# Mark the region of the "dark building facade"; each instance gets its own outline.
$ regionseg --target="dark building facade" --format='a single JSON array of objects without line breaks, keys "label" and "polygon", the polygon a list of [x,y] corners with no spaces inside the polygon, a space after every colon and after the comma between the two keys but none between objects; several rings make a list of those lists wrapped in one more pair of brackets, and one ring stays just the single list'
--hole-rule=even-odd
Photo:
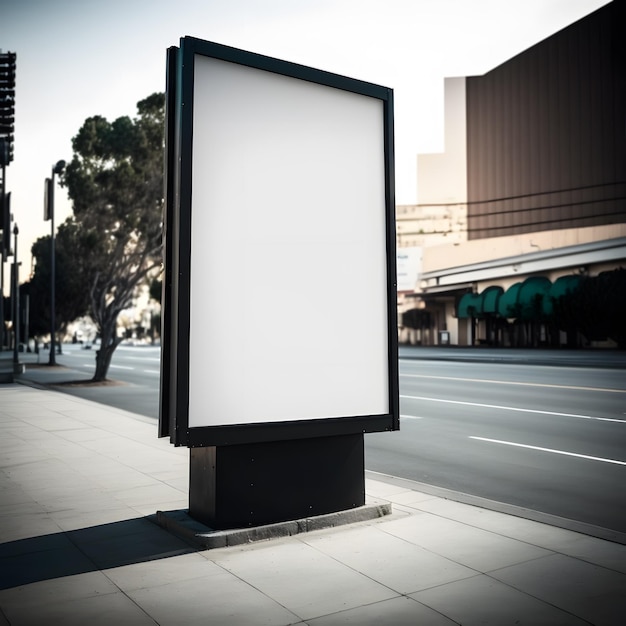
[{"label": "dark building facade", "polygon": [[466,79],[468,239],[481,239],[542,231],[626,223],[626,0],[616,0],[481,76]]}]

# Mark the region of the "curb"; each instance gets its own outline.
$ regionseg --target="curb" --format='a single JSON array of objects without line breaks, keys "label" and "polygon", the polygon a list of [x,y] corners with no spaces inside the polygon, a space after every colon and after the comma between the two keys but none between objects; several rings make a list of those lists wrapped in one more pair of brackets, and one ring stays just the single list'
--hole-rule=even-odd
[{"label": "curb", "polygon": [[210,549],[227,547],[290,536],[307,532],[376,519],[392,513],[391,503],[376,502],[352,509],[311,517],[248,528],[221,530],[214,530],[190,517],[187,510],[159,511],[149,519],[166,530],[201,549]]}]

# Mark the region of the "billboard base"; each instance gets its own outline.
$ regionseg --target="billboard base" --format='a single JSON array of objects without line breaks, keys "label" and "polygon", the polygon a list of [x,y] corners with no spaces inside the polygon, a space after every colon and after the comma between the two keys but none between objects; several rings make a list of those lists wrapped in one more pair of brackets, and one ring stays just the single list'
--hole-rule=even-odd
[{"label": "billboard base", "polygon": [[365,505],[364,450],[363,433],[346,435],[224,446],[190,448],[189,516],[214,529],[223,529],[253,527],[326,514],[359,507]]}]

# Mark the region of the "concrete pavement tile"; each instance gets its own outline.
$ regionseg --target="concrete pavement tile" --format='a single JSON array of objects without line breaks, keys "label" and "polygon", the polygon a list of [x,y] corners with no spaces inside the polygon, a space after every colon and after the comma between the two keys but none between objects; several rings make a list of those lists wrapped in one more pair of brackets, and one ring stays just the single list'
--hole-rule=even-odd
[{"label": "concrete pavement tile", "polygon": [[210,552],[210,559],[215,562],[305,620],[326,615],[397,596],[398,594],[309,545],[293,540],[269,542],[239,549],[218,549]]},{"label": "concrete pavement tile", "polygon": [[93,426],[83,424],[81,428],[60,431],[56,433],[57,437],[71,443],[80,443],[87,441],[97,440],[103,436],[103,431],[97,428],[91,427]]},{"label": "concrete pavement tile", "polygon": [[168,485],[184,494],[189,495],[189,478],[186,472],[185,476],[170,476],[164,475],[155,477],[162,481],[163,483]]},{"label": "concrete pavement tile", "polygon": [[59,528],[66,532],[79,530],[99,525],[103,525],[121,522],[136,518],[137,512],[133,509],[129,507],[123,507],[119,508],[108,508],[104,510],[94,510],[90,511],[76,510],[63,513],[57,513],[51,514],[52,518]]},{"label": "concrete pavement tile", "polygon": [[[297,623],[298,619],[294,614],[241,579],[220,568],[214,568],[210,574],[192,579],[187,579],[156,587],[128,591],[127,595],[161,626],[204,626],[208,624],[240,626],[246,624],[280,626]],[[301,580],[300,584],[307,584]]]},{"label": "concrete pavement tile", "polygon": [[3,610],[8,608],[17,609],[30,605],[45,605],[58,602],[63,603],[95,596],[101,596],[116,593],[120,590],[102,573],[98,571],[89,571],[80,574],[40,580],[0,591],[0,606]]},{"label": "concrete pavement tile", "polygon": [[187,476],[189,471],[189,459],[173,458],[166,457],[162,454],[158,454],[158,459],[148,463],[133,464],[133,467],[136,471],[147,474],[158,480],[164,480],[170,478],[183,478]]},{"label": "concrete pavement tile", "polygon": [[206,576],[216,572],[224,572],[220,567],[206,558],[202,554],[195,552],[188,553],[169,557],[165,559],[135,563],[106,570],[106,576],[125,592],[133,591],[141,589],[152,589],[164,585],[192,580]]},{"label": "concrete pavement tile", "polygon": [[32,447],[35,443],[48,440],[50,436],[46,431],[15,421],[18,418],[11,418],[12,422],[8,427],[3,424],[0,424],[0,429],[3,433],[3,437],[9,437],[14,441],[27,447]]},{"label": "concrete pavement tile", "polygon": [[36,536],[32,536],[24,539],[5,541],[0,544],[0,559],[20,556],[31,553],[41,554],[47,551],[56,550],[73,550],[75,547],[64,533],[57,530],[57,532]]},{"label": "concrete pavement tile", "polygon": [[10,450],[5,452],[0,459],[0,468],[7,470],[17,468],[28,463],[36,463],[48,459],[48,457],[45,452],[36,449],[32,447],[27,448],[26,446],[15,446]]},{"label": "concrete pavement tile", "polygon": [[87,427],[78,421],[72,418],[67,417],[62,413],[64,407],[60,406],[60,412],[55,412],[51,411],[44,413],[40,413],[34,416],[22,416],[21,420],[43,430],[52,432],[59,431],[66,431],[75,430]]},{"label": "concrete pavement tile", "polygon": [[28,491],[41,489],[50,483],[51,477],[54,477],[52,485],[62,485],[69,493],[72,489],[84,487],[84,479],[68,465],[61,460],[49,457],[16,465],[12,467],[8,476],[12,484],[18,485],[28,490]]},{"label": "concrete pavement tile", "polygon": [[375,498],[380,498],[389,499],[389,496],[404,493],[408,491],[407,487],[400,486],[366,477],[365,480],[365,492]]},{"label": "concrete pavement tile", "polygon": [[440,499],[432,495],[410,490],[409,490],[395,494],[389,494],[384,498],[395,504],[407,506],[415,505],[430,500],[436,500]]},{"label": "concrete pavement tile", "polygon": [[96,465],[97,469],[90,468],[85,474],[81,467],[81,473],[92,482],[112,493],[116,493],[120,489],[128,489],[138,487],[149,486],[155,484],[155,478],[147,474],[119,464],[118,462],[106,459],[102,459],[102,463],[98,462]]},{"label": "concrete pavement tile", "polygon": [[94,571],[94,564],[83,553],[73,546],[54,549],[46,549],[36,552],[29,549],[28,545],[29,539],[19,541],[24,551],[13,556],[8,556],[0,560],[0,590],[40,581],[64,577],[87,572]]},{"label": "concrete pavement tile", "polygon": [[322,535],[303,538],[301,540],[353,569],[401,594],[406,594],[452,581],[474,576],[476,572],[453,561],[433,553],[383,531],[377,525],[352,529]]},{"label": "concrete pavement tile", "polygon": [[604,568],[611,569],[626,575],[626,546],[624,545],[573,533],[576,537],[563,537],[561,541],[554,542],[555,549],[564,554]]},{"label": "concrete pavement tile", "polygon": [[455,520],[550,550],[578,558],[600,566],[626,573],[626,546],[569,530],[523,518],[442,499],[420,502],[419,509],[424,512],[431,512],[446,518]]},{"label": "concrete pavement tile", "polygon": [[371,626],[391,625],[396,626],[414,626],[420,624],[431,626],[454,626],[456,623],[422,604],[408,597],[401,597],[375,603],[323,617],[307,621],[308,626],[339,626],[344,625]]},{"label": "concrete pavement tile", "polygon": [[5,510],[12,507],[23,506],[25,513],[32,507],[32,512],[36,512],[40,510],[35,500],[28,494],[27,494],[19,487],[10,483],[4,471],[0,469],[0,517],[4,514]]},{"label": "concrete pavement tile", "polygon": [[490,572],[491,576],[517,589],[550,603],[585,619],[597,626],[620,626],[624,624],[626,613],[626,575],[618,572],[601,568],[573,558],[561,555],[553,555],[535,561]]},{"label": "concrete pavement tile", "polygon": [[117,446],[119,438],[114,434],[102,433],[100,437],[92,440],[88,440],[81,442],[81,446],[91,451],[92,454],[97,454],[107,458],[111,458],[119,461],[120,455]]},{"label": "concrete pavement tile", "polygon": [[125,626],[154,626],[155,622],[130,599],[121,592],[99,596],[95,596],[62,602],[51,602],[44,605],[38,604],[33,604],[14,609],[7,610],[6,615],[12,625],[19,626],[39,626],[43,624],[63,624],[63,626],[109,626],[113,624],[119,624]]},{"label": "concrete pavement tile", "polygon": [[49,512],[76,511],[103,510],[120,507],[120,503],[114,498],[114,494],[107,490],[86,484],[82,488],[69,490],[63,485],[54,485],[47,489],[43,487],[39,489],[30,491],[32,498],[45,510]]},{"label": "concrete pavement tile", "polygon": [[483,572],[534,559],[550,554],[547,550],[458,522],[432,515],[418,515],[390,522],[382,522],[379,527],[389,533],[470,568]]},{"label": "concrete pavement tile", "polygon": [[160,510],[166,510],[164,511],[187,509],[188,507],[188,497],[182,497],[176,500],[160,502],[156,505],[152,503],[136,504],[132,504],[132,509],[136,515],[140,515],[146,517],[153,515]]},{"label": "concrete pavement tile", "polygon": [[2,521],[0,524],[0,541],[7,542],[17,541],[33,537],[42,536],[59,532],[61,528],[56,522],[46,514],[40,514],[38,515],[31,515],[27,518],[14,518],[8,521]]},{"label": "concrete pavement tile", "polygon": [[533,626],[582,626],[588,623],[568,613],[499,582],[485,575],[478,575],[473,578],[448,584],[413,594],[410,597],[428,606],[463,626],[510,626],[526,625]]},{"label": "concrete pavement tile", "polygon": [[193,548],[181,540],[143,518],[133,519],[72,531],[68,535],[71,541],[75,545],[100,569],[104,569],[121,566],[133,563],[162,559],[171,556],[193,552]]},{"label": "concrete pavement tile", "polygon": [[121,502],[129,506],[152,505],[152,513],[159,509],[163,509],[165,504],[178,501],[182,498],[187,498],[188,494],[182,493],[178,490],[166,484],[153,482],[153,484],[139,486],[126,489],[117,489],[114,496]]}]

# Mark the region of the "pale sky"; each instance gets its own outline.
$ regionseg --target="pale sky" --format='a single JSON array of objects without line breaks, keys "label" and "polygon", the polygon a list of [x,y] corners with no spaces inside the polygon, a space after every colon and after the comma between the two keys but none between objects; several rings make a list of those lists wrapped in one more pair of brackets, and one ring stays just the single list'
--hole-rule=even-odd
[{"label": "pale sky", "polygon": [[[12,212],[20,230],[19,259],[22,263],[20,279],[26,281],[31,270],[30,249],[35,239],[50,233],[50,222],[43,222],[43,187],[54,163],[72,158],[71,141],[87,117],[101,115],[112,121],[122,115],[135,116],[137,102],[156,91],[165,91],[165,50],[188,35],[372,82],[395,89],[396,200],[399,205],[416,203],[416,154],[443,150],[443,78],[482,74],[605,4],[607,0],[175,0],[0,0],[0,50],[17,52],[15,158],[7,169],[7,189],[12,195]],[[72,211],[64,190],[56,188],[56,225],[60,224]],[[6,263],[4,292],[8,293],[8,267]]]}]

